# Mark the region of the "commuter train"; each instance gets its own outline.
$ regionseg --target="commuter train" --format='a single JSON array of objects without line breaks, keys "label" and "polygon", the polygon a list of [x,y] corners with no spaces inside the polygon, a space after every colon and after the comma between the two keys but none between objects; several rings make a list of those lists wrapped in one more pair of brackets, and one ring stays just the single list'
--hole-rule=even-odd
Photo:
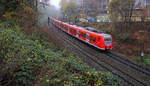
[{"label": "commuter train", "polygon": [[84,28],[86,27],[80,27],[75,25],[71,25],[67,23],[63,22],[53,18],[49,18],[48,22],[49,21],[57,27],[69,34],[73,36],[74,37],[78,38],[78,39],[83,41],[101,50],[111,50],[113,46],[112,42],[112,38],[111,35],[103,33],[104,32],[97,31],[96,29],[89,27]]}]

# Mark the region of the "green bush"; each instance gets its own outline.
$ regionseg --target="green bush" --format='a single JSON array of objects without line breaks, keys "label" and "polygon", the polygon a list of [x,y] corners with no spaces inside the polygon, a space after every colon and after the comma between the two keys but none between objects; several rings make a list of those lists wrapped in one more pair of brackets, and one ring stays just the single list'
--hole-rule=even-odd
[{"label": "green bush", "polygon": [[[0,75],[1,77],[5,77],[5,75],[14,76],[14,72],[16,72],[16,78],[19,78],[19,83],[25,84],[29,84],[26,80],[27,80],[31,82],[33,81],[31,80],[35,77],[34,72],[38,72],[37,71],[42,65],[42,63],[47,61],[47,58],[51,58],[51,53],[48,52],[52,52],[48,49],[45,48],[47,47],[43,47],[38,40],[34,40],[34,41],[25,36],[20,32],[17,32],[13,30],[7,29],[5,30],[0,30],[0,42],[1,46],[0,47],[1,48],[0,53],[0,59],[2,60],[1,64],[3,65],[0,65],[2,69]],[[25,77],[28,76],[32,76],[34,75],[34,77]],[[23,69],[28,68],[25,70]],[[26,76],[24,75],[25,73],[26,75]],[[23,83],[26,82],[28,83]],[[25,80],[23,80],[24,78]]]},{"label": "green bush", "polygon": [[15,27],[15,23],[11,21],[4,21],[6,22],[1,22],[0,24],[0,28],[14,28]]},{"label": "green bush", "polygon": [[72,84],[77,85],[82,85],[89,86],[87,85],[94,86],[101,86],[99,85],[103,86],[108,85],[113,86],[117,86],[116,81],[115,83],[115,78],[111,75],[113,74],[100,72],[95,72],[97,71],[87,66],[80,63],[74,62],[69,62],[71,61],[67,62],[66,62],[64,67],[67,71],[68,72],[69,72],[74,75],[70,76],[75,79],[69,80],[75,83]]},{"label": "green bush", "polygon": [[128,33],[124,33],[122,34],[118,34],[117,39],[121,41],[127,40],[130,36],[130,34]]},{"label": "green bush", "polygon": [[83,64],[78,58],[66,51],[66,50],[62,51],[56,47],[55,46],[54,44],[50,43],[38,33],[31,36],[26,36],[21,32],[17,30],[13,29],[0,29],[0,60],[1,58],[0,68],[2,68],[0,71],[0,81],[2,81],[3,85],[7,84],[8,85],[14,84],[18,86],[25,86],[34,85],[34,82],[40,82],[40,84],[38,85],[45,86],[50,85],[59,86],[63,85],[68,86],[77,86],[81,85],[86,86],[90,85],[97,86],[118,86],[118,84],[116,80],[112,74],[108,73],[97,72],[93,69]]},{"label": "green bush", "polygon": [[145,57],[138,56],[140,57],[135,57],[134,60],[139,63],[144,63],[146,65],[150,65],[150,57],[148,56],[143,56]]},{"label": "green bush", "polygon": [[144,58],[144,62],[145,64],[149,64],[150,66],[150,57],[146,56]]},{"label": "green bush", "polygon": [[68,86],[118,86],[118,84],[115,77],[110,73],[99,72],[95,72],[97,71],[79,62],[75,61],[74,62],[74,58],[70,57],[70,60],[66,60],[66,58],[64,57],[61,58],[53,59],[51,63],[49,65],[50,70],[51,68],[50,72],[43,76],[42,82],[45,82],[41,85],[44,86],[49,86],[47,85],[57,86],[63,86],[61,85]]}]

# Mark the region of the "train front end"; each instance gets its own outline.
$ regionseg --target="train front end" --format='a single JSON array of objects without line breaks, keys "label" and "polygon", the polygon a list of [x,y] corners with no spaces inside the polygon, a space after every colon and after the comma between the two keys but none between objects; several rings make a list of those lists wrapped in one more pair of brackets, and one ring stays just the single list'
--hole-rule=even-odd
[{"label": "train front end", "polygon": [[103,34],[103,35],[104,40],[105,50],[111,50],[113,47],[112,40],[112,36],[108,34]]}]

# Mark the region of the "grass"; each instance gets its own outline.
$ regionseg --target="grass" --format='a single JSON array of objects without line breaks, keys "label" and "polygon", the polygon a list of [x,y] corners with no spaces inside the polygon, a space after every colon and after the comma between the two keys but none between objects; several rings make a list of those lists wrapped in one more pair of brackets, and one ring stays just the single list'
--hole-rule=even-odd
[{"label": "grass", "polygon": [[150,57],[146,56],[144,58],[144,63],[149,64],[150,66]]},{"label": "grass", "polygon": [[149,56],[145,56],[143,57],[135,57],[134,60],[139,63],[144,63],[146,65],[150,65],[150,57]]}]

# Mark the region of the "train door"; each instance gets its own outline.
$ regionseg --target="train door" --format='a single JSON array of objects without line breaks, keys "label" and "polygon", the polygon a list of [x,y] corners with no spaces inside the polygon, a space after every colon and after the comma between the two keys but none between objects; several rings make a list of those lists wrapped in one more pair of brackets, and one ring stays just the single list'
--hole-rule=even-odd
[{"label": "train door", "polygon": [[89,42],[90,40],[90,34],[88,33],[86,33],[86,41]]}]

